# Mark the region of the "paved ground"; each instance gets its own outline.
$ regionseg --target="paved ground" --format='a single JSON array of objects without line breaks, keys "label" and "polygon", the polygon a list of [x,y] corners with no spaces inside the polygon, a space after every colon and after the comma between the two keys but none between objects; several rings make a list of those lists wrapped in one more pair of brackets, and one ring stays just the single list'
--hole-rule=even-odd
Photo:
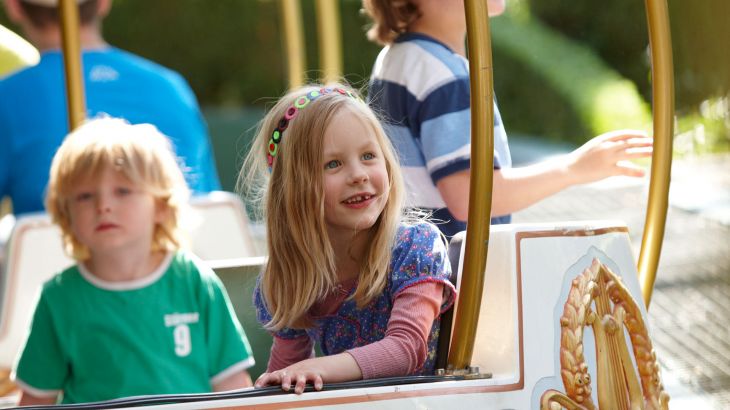
[{"label": "paved ground", "polygon": [[[730,409],[730,279],[730,155],[679,160],[674,161],[670,194],[670,203],[664,241],[655,288],[649,313],[653,340],[663,371],[662,375],[666,389],[672,397],[671,409]],[[569,189],[515,215],[514,222],[550,221],[592,219],[618,219],[627,222],[637,258],[642,235],[647,197],[647,181],[614,178],[600,183]]]}]

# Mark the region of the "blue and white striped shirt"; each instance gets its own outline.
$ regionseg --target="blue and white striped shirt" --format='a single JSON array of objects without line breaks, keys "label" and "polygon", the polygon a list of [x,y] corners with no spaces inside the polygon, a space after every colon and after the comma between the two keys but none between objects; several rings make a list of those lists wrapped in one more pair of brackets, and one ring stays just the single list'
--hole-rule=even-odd
[{"label": "blue and white striped shirt", "polygon": [[[449,213],[436,185],[441,178],[469,168],[471,151],[470,136],[470,95],[468,61],[435,39],[419,33],[406,33],[381,51],[374,66],[370,82],[369,98],[374,109],[383,117],[385,129],[399,155],[407,188],[408,205],[436,211],[435,216],[456,224],[452,227],[446,224],[439,225],[446,235],[451,235],[465,228],[465,224],[457,220]],[[512,166],[506,135],[496,103],[494,107],[494,123],[495,169]],[[509,223],[510,217],[493,218],[492,223]]]}]

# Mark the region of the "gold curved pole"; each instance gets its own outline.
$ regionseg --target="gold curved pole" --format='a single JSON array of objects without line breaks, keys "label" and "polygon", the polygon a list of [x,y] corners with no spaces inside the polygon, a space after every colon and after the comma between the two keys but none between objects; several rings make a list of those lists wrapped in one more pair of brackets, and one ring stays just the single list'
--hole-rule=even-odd
[{"label": "gold curved pole", "polygon": [[469,365],[472,357],[481,303],[489,236],[493,174],[493,92],[491,50],[487,2],[482,0],[465,0],[470,73],[471,111],[471,168],[469,209],[468,218],[469,223],[466,235],[465,263],[462,275],[459,299],[454,322],[453,342],[449,354],[448,363],[455,369],[462,369]]},{"label": "gold curved pole", "polygon": [[288,70],[289,88],[295,88],[304,84],[305,78],[305,49],[304,34],[302,26],[302,19],[300,5],[298,0],[280,0],[281,14],[283,24]]},{"label": "gold curved pole", "polygon": [[61,0],[58,4],[58,9],[61,20],[61,26],[62,44],[66,86],[69,124],[70,131],[74,129],[84,121],[86,115],[84,91],[81,57],[81,51],[79,31],[78,5],[76,0]]},{"label": "gold curved pole", "polygon": [[318,41],[320,53],[320,64],[323,74],[323,79],[325,83],[335,82],[340,80],[342,76],[342,53],[339,4],[337,0],[317,0],[316,5],[318,29]]},{"label": "gold curved pole", "polygon": [[666,0],[646,0],[646,6],[652,62],[653,125],[654,143],[646,221],[642,241],[638,263],[639,279],[645,304],[648,310],[650,302],[663,240],[667,213],[672,155],[674,100],[673,67],[668,12]]}]

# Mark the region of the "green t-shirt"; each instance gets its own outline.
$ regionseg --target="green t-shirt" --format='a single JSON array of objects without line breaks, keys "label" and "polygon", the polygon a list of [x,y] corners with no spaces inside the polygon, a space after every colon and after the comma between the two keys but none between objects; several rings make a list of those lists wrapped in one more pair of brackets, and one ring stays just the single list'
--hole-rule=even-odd
[{"label": "green t-shirt", "polygon": [[16,368],[16,381],[20,387],[34,395],[54,397],[62,391],[64,403],[89,402],[136,395],[210,392],[213,384],[254,364],[251,349],[222,284],[215,274],[194,257],[182,251],[168,255],[158,270],[139,280],[128,282],[106,282],[92,275],[81,265],[74,266],[57,275],[45,284],[33,318],[30,334]]}]

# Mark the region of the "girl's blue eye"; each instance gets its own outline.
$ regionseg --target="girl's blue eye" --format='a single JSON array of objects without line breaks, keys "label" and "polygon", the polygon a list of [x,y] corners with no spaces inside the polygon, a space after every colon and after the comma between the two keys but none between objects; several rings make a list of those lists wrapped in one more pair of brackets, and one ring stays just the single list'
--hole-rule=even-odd
[{"label": "girl's blue eye", "polygon": [[328,161],[325,165],[325,169],[332,169],[336,168],[340,165],[340,161],[336,160],[330,160],[332,161]]},{"label": "girl's blue eye", "polygon": [[373,153],[369,152],[362,155],[362,157],[363,160],[371,160],[375,158],[375,155]]}]

